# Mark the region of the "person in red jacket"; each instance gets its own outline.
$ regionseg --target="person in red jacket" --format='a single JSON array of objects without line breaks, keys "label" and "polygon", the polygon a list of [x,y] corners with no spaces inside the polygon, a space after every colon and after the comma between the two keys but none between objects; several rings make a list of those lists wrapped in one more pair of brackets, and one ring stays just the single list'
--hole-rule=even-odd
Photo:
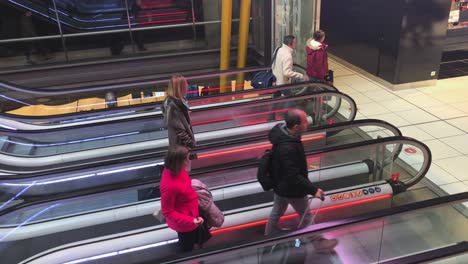
[{"label": "person in red jacket", "polygon": [[160,183],[161,199],[161,211],[166,220],[167,225],[178,233],[179,246],[182,251],[191,251],[199,240],[197,229],[205,220],[199,216],[198,207],[198,197],[191,184],[191,180],[184,167],[188,164],[189,158],[189,150],[182,146],[174,146],[169,149],[165,159],[165,165]]},{"label": "person in red jacket", "polygon": [[326,50],[328,45],[324,43],[325,37],[325,31],[319,30],[313,33],[313,38],[308,39],[306,43],[307,63],[307,72],[308,76],[312,79],[323,80],[323,82],[328,74],[329,69],[328,66],[328,59]]}]

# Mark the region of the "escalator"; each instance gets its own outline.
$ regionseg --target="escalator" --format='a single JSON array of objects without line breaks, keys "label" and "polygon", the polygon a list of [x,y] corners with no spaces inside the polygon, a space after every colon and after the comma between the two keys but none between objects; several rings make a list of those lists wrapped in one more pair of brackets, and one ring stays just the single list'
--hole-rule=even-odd
[{"label": "escalator", "polygon": [[[220,49],[212,49],[200,50],[198,47],[193,49],[187,49],[156,55],[133,58],[120,58],[105,62],[89,62],[84,65],[80,64],[74,65],[65,65],[61,64],[38,68],[29,68],[26,70],[17,70],[0,72],[0,80],[19,86],[47,90],[74,89],[86,86],[114,84],[116,80],[131,82],[129,81],[137,82],[152,80],[158,77],[163,77],[176,72],[183,73],[184,75],[209,73],[219,69]],[[246,67],[260,66],[258,62],[254,60],[254,56],[248,56],[246,63]],[[237,59],[237,50],[231,50],[230,64],[235,64]],[[110,40],[102,40],[112,43],[112,35]],[[186,45],[193,45],[190,40]]]},{"label": "escalator", "polygon": [[[163,164],[163,155],[143,159],[133,160],[128,158],[117,164],[107,164],[91,167],[87,166],[83,169],[72,171],[66,170],[61,172],[42,174],[26,174],[14,176],[1,176],[0,189],[3,194],[0,200],[5,201],[10,199],[19,200],[29,197],[38,197],[57,194],[74,192],[91,188],[100,188],[107,185],[136,182],[148,180],[159,180],[159,173],[154,174],[150,172],[160,172]],[[380,138],[395,136],[401,136],[401,131],[389,124],[379,120],[360,120],[310,128],[304,135],[302,139],[305,149],[309,151],[316,150],[326,147],[336,146]],[[246,162],[256,162],[257,158],[271,146],[265,136],[253,136],[230,141],[216,142],[194,150],[198,158],[192,161],[192,174],[199,174],[211,168],[221,169],[228,164],[236,165]],[[334,175],[330,175],[331,170],[323,170],[321,174],[328,178],[332,178],[347,174],[346,169],[352,169],[358,171],[365,171],[374,170],[372,164],[365,160],[352,166],[344,166],[340,169],[333,169]],[[318,168],[321,163],[317,160],[310,160],[311,169]],[[396,148],[393,152],[399,152],[400,148]]]},{"label": "escalator", "polygon": [[[0,119],[0,126],[7,128],[21,130],[39,130],[43,127],[52,128],[102,122],[111,119],[131,119],[143,116],[158,114],[167,89],[170,77],[166,76],[158,78],[147,81],[138,82],[116,83],[111,85],[82,87],[71,90],[66,89],[50,91],[41,89],[34,89],[21,87],[11,84],[4,83],[0,85],[2,92],[0,99],[0,106],[2,110],[2,115]],[[323,83],[315,82],[308,82],[282,86],[251,90],[247,82],[221,86],[220,80],[221,76],[232,82],[241,74],[246,80],[250,80],[257,71],[267,69],[263,67],[253,67],[240,70],[236,70],[189,75],[185,77],[192,88],[189,94],[189,106],[197,108],[207,104],[221,103],[226,104],[230,101],[267,99],[280,89],[289,89],[293,91],[293,96],[303,95],[307,92],[326,91],[337,91],[334,87]],[[301,66],[295,67],[304,71]],[[220,95],[220,90],[224,91]]]},{"label": "escalator", "polygon": [[[141,174],[144,180],[91,188],[77,192],[68,192],[29,199],[12,199],[0,207],[0,250],[7,263],[16,263],[28,257],[32,257],[27,261],[21,263],[66,263],[107,254],[152,245],[172,246],[177,235],[163,224],[159,224],[151,215],[155,207],[159,203],[158,190],[153,187],[159,182],[155,178],[146,178]],[[398,136],[348,143],[306,152],[309,170],[309,178],[326,191],[326,197],[321,210],[334,212],[336,220],[340,218],[339,212],[345,207],[352,207],[354,213],[360,214],[366,210],[390,206],[389,202],[393,196],[420,182],[429,168],[431,157],[429,149],[423,144],[415,140]],[[262,191],[256,179],[256,162],[247,162],[226,165],[192,173],[191,177],[203,180],[212,190],[216,203],[225,213],[225,222],[223,227],[213,231],[231,242],[247,237],[233,235],[246,228],[264,225],[267,216],[271,209],[272,193]],[[400,149],[410,147],[416,150],[418,155],[409,157]],[[164,247],[165,254],[157,256],[163,258],[173,251]],[[137,167],[132,170],[123,170],[126,174],[139,172]],[[150,173],[155,173],[154,167],[141,168]],[[396,173],[400,174],[399,180],[390,180]],[[315,210],[321,204],[313,202],[311,206]],[[32,186],[24,186],[24,193]],[[114,168],[113,173],[118,173],[120,169]],[[286,218],[294,218],[293,214]]]},{"label": "escalator", "polygon": [[[49,173],[54,171],[79,167],[85,167],[105,162],[117,162],[125,159],[150,156],[157,157],[163,155],[167,148],[167,131],[164,127],[162,114],[145,117],[133,118],[125,122],[119,121],[106,122],[99,125],[91,124],[76,127],[40,130],[36,132],[4,131],[1,140],[0,169],[4,175],[14,175],[34,173],[38,174]],[[353,120],[356,114],[356,107],[354,102],[350,97],[338,92],[315,92],[303,96],[271,98],[271,93],[263,100],[244,99],[236,101],[229,100],[225,103],[218,103],[210,107],[205,105],[201,110],[193,109],[191,119],[198,145],[203,148],[215,142],[222,142],[226,143],[244,138],[253,137],[265,138],[269,130],[278,122],[283,121],[283,115],[292,107],[303,109],[308,114],[310,126],[317,126]]]}]

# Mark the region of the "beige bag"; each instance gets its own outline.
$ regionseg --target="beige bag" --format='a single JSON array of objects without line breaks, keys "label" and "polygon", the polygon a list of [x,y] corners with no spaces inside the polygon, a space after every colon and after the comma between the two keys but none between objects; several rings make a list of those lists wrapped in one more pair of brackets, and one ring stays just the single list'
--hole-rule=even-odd
[{"label": "beige bag", "polygon": [[153,215],[161,224],[165,223],[165,218],[162,214],[161,206],[159,204],[156,209],[153,213]]}]

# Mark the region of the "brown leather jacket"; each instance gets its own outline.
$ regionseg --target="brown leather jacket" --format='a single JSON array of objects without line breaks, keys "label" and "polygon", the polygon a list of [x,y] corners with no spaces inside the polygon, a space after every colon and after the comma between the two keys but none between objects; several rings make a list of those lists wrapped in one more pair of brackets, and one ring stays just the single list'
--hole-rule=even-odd
[{"label": "brown leather jacket", "polygon": [[163,109],[164,120],[167,127],[168,131],[169,146],[180,145],[192,149],[196,146],[193,130],[191,125],[188,106],[179,99],[167,96],[163,104],[162,111]]}]

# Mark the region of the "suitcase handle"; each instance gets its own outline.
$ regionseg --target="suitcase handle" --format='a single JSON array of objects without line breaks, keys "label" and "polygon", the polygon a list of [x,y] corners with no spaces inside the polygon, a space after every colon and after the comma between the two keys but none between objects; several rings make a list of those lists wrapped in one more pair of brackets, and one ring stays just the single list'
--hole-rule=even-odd
[{"label": "suitcase handle", "polygon": [[[309,211],[310,209],[310,205],[313,199],[317,197],[312,196],[308,196],[308,205],[301,218],[297,228],[301,228],[302,225],[306,214],[308,209]],[[319,208],[317,209],[313,215],[311,220],[311,224],[315,224],[315,219],[318,213],[318,212],[322,205],[325,198],[323,194],[320,198],[316,198],[318,199],[322,200],[321,201]]]}]

